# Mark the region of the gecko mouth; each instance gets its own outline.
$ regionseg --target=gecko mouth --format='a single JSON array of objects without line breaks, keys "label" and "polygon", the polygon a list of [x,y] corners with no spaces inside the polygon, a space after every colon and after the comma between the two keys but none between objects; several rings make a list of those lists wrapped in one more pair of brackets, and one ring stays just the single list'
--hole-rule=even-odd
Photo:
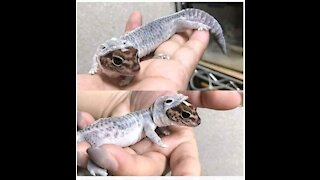
[{"label": "gecko mouth", "polygon": [[127,76],[134,76],[138,74],[138,70],[137,72],[133,71],[125,72],[121,69],[113,67],[105,66],[103,67],[106,69],[108,69],[115,72],[119,73],[120,75]]},{"label": "gecko mouth", "polygon": [[126,76],[135,76],[135,75],[139,73],[137,72],[131,72],[133,71],[127,72],[121,72],[121,70],[115,69],[119,74]]},{"label": "gecko mouth", "polygon": [[190,126],[188,123],[182,120],[183,121],[180,121],[183,125],[188,126]]},{"label": "gecko mouth", "polygon": [[191,122],[186,122],[182,120],[180,122],[186,126],[192,127],[196,127],[196,126],[200,125],[200,123],[196,123],[198,124],[192,122],[190,123]]}]

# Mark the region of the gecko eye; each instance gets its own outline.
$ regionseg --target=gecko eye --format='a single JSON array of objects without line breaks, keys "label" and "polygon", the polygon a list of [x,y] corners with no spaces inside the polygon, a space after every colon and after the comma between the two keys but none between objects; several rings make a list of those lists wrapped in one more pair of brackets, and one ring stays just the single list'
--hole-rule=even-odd
[{"label": "gecko eye", "polygon": [[119,67],[124,61],[123,58],[122,58],[118,56],[113,56],[112,59],[112,64]]},{"label": "gecko eye", "polygon": [[103,44],[102,46],[101,44],[100,49],[105,49],[106,48]]},{"label": "gecko eye", "polygon": [[191,114],[189,112],[185,111],[182,112],[182,117],[185,118],[189,118]]}]

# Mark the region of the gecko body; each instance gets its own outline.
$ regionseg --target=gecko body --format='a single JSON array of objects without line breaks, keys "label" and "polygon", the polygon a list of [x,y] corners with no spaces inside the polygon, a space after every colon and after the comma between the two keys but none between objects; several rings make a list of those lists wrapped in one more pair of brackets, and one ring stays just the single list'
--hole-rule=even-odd
[{"label": "gecko body", "polygon": [[121,87],[129,84],[140,69],[140,59],[152,52],[162,43],[169,39],[173,35],[178,32],[182,32],[187,29],[210,30],[223,53],[226,53],[226,45],[221,26],[215,18],[209,14],[199,9],[189,8],[155,20],[143,26],[137,28],[117,38],[112,38],[106,41],[98,47],[95,54],[94,54],[92,67],[89,72],[91,74],[95,74],[99,67],[103,73],[110,77],[124,77],[122,82],[118,83]]},{"label": "gecko body", "polygon": [[[93,147],[100,146],[104,144],[114,144],[123,147],[127,147],[136,143],[146,137],[154,143],[164,148],[168,146],[161,141],[161,139],[155,131],[158,126],[161,132],[166,135],[168,135],[168,130],[164,128],[173,125],[195,127],[199,125],[201,121],[194,106],[186,101],[188,97],[181,94],[176,94],[169,96],[162,96],[157,99],[151,107],[136,111],[120,117],[102,118],[98,120],[93,124],[77,132],[77,142],[86,141]],[[107,171],[99,167],[89,160],[87,168],[91,175],[107,175]]]}]

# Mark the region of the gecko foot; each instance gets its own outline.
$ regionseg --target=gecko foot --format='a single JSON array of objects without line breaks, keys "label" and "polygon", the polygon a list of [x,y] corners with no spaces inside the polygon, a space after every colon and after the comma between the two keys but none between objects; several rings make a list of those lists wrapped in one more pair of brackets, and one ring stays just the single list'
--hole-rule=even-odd
[{"label": "gecko foot", "polygon": [[206,31],[210,28],[204,27],[200,27],[196,30],[201,31]]},{"label": "gecko foot", "polygon": [[166,127],[158,127],[159,131],[163,134],[167,136],[171,134],[170,130]]},{"label": "gecko foot", "polygon": [[92,68],[89,70],[89,74],[93,75],[97,72],[97,68]]},{"label": "gecko foot", "polygon": [[162,143],[161,145],[160,143],[160,147],[164,148],[168,148],[169,146],[165,144]]},{"label": "gecko foot", "polygon": [[165,145],[162,141],[157,143],[160,147],[164,148],[168,148],[169,147],[166,143]]},{"label": "gecko foot", "polygon": [[87,168],[91,175],[95,176],[97,175],[102,176],[106,176],[108,175],[107,170],[104,169],[99,167],[96,165],[90,160],[89,159],[87,166]]},{"label": "gecko foot", "polygon": [[206,25],[202,24],[197,24],[199,25],[197,29],[199,31],[206,31],[210,29],[210,27]]}]

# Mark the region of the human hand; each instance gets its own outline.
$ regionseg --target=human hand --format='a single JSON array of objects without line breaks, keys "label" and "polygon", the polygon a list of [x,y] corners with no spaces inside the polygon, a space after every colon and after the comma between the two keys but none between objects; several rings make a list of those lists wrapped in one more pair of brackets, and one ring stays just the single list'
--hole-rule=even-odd
[{"label": "human hand", "polygon": [[[162,137],[162,141],[170,147],[162,148],[154,144],[147,138],[129,147],[124,148],[114,145],[102,145],[97,151],[93,152],[89,151],[90,157],[95,163],[104,168],[108,169],[108,172],[114,175],[163,175],[170,166],[171,175],[200,175],[200,166],[197,147],[193,129],[189,127],[170,127],[171,135]],[[157,97],[164,95],[170,94],[175,92],[161,91],[130,92],[126,91],[80,91],[78,94],[78,110],[88,112],[96,118],[111,116],[121,116],[133,111],[142,109],[151,105]],[[236,91],[184,91],[183,94],[189,96],[189,101],[196,106],[214,109],[231,109],[237,107],[241,102],[241,96]],[[88,159],[87,149],[90,145],[84,142],[78,144],[78,166],[85,167]],[[83,128],[94,121],[94,118],[89,114],[82,112],[78,117],[78,126]],[[89,102],[94,101],[95,103]]]},{"label": "human hand", "polygon": [[[119,90],[120,88],[126,90],[169,90],[186,89],[189,81],[200,59],[208,45],[209,39],[209,31],[195,31],[189,30],[184,33],[175,34],[167,41],[163,43],[156,49],[154,54],[158,54],[163,53],[169,55],[170,60],[154,59],[155,58],[145,57],[146,61],[140,61],[141,68],[139,73],[129,85],[124,87],[119,87],[117,83],[120,79],[113,79],[101,74],[90,75],[88,74],[82,74],[77,76],[78,90]],[[140,12],[135,12],[130,15],[125,31],[130,31],[142,25],[142,18]]]}]

